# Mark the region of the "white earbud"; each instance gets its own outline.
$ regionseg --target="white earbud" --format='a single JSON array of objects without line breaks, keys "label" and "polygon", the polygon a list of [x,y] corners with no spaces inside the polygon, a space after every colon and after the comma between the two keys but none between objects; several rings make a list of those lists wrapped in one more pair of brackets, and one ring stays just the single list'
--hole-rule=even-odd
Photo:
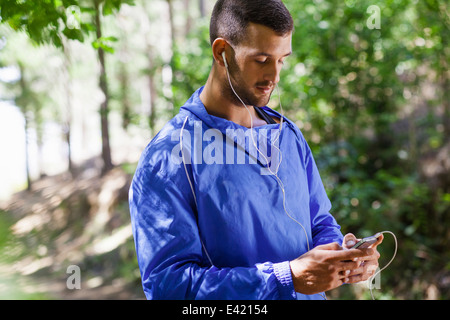
[{"label": "white earbud", "polygon": [[227,63],[225,51],[224,52],[223,50],[222,55],[224,62],[226,68],[228,69],[228,64]]}]

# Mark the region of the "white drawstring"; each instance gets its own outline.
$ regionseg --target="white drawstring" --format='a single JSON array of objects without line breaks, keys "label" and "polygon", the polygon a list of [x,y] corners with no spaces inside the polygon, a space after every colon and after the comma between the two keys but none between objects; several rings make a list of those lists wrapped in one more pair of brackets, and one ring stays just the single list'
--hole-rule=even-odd
[{"label": "white drawstring", "polygon": [[[195,192],[193,186],[193,185],[189,176],[184,155],[183,148],[183,134],[184,128],[188,119],[187,115],[182,126],[180,133],[180,146],[182,157],[184,167],[186,175],[193,195],[194,201],[196,205],[196,209],[198,206]],[[210,263],[212,267],[213,265],[212,261],[201,238],[199,236],[201,244]]]}]

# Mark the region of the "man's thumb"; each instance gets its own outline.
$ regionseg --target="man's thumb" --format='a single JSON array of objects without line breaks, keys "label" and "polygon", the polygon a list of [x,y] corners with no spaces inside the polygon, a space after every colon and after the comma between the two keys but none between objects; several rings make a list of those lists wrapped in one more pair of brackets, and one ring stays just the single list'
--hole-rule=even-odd
[{"label": "man's thumb", "polygon": [[344,236],[344,237],[342,245],[344,248],[349,249],[354,246],[357,242],[357,238],[351,233],[349,233]]}]

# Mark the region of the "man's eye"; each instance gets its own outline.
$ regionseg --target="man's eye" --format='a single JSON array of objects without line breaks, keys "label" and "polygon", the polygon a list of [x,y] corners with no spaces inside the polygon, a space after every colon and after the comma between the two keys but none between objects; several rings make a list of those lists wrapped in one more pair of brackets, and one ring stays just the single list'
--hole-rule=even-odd
[{"label": "man's eye", "polygon": [[267,59],[263,60],[256,60],[257,63],[262,64],[266,63],[267,61]]}]

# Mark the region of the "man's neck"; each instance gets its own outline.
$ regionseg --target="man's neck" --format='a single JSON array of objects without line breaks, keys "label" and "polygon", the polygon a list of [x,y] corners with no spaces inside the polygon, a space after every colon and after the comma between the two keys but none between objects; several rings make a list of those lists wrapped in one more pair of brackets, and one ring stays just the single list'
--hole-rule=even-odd
[{"label": "man's neck", "polygon": [[200,93],[200,98],[206,109],[209,114],[215,116],[226,119],[244,127],[250,128],[251,126],[256,127],[266,124],[265,120],[260,119],[253,107],[248,105],[246,109],[241,103],[237,104],[226,96],[223,92],[221,83],[217,74],[217,70],[213,67],[207,81],[201,94]]}]

